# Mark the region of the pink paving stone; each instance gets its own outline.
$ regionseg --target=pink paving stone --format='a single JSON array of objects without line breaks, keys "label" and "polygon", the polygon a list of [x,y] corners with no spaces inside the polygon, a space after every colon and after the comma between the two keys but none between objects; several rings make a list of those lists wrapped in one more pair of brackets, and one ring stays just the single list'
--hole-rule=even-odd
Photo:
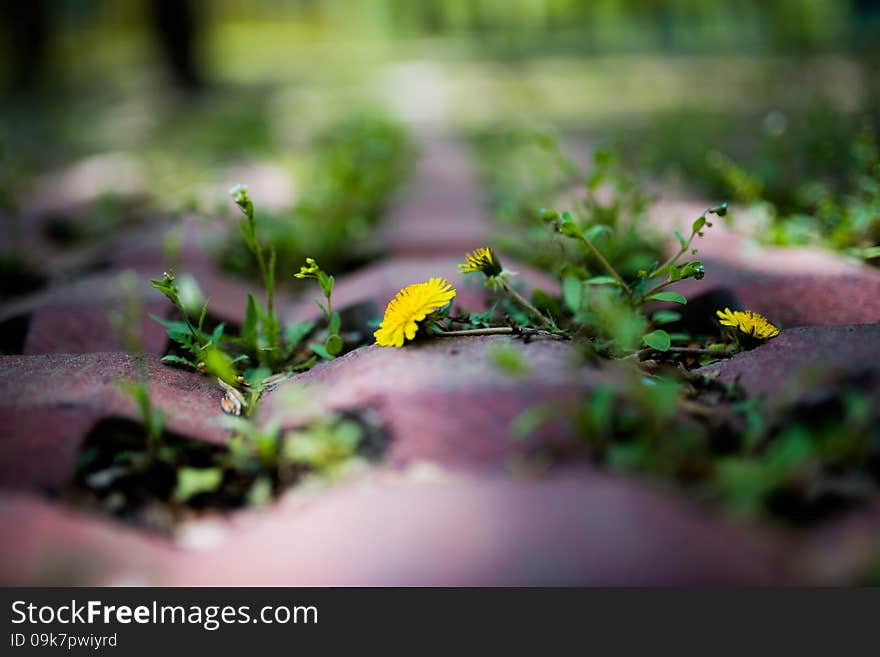
[{"label": "pink paving stone", "polygon": [[837,584],[866,585],[865,576],[872,575],[871,585],[876,586],[878,557],[880,559],[880,504],[876,504],[848,513],[841,517],[831,520],[811,533],[790,568],[792,576],[814,585],[833,585]]},{"label": "pink paving stone", "polygon": [[783,330],[779,336],[754,349],[737,355],[726,361],[719,362],[699,369],[698,373],[717,375],[721,381],[732,382],[738,376],[746,391],[755,394],[774,394],[788,385],[809,381],[819,376],[829,376],[835,373],[856,374],[869,369],[876,373],[880,372],[880,324],[866,325],[802,327]]},{"label": "pink paving stone", "polygon": [[169,569],[171,560],[178,556],[172,545],[156,536],[135,530],[101,516],[70,510],[62,504],[31,495],[6,491],[0,493],[0,524],[4,529],[0,538],[0,584],[7,586],[61,585],[72,586],[95,585],[146,585],[157,580],[161,574]]},{"label": "pink paving stone", "polygon": [[[30,322],[24,343],[23,354],[119,351],[125,347],[108,320],[108,313],[122,308],[125,304],[118,274],[95,274],[44,290],[6,305],[0,311],[0,322],[23,316],[30,316]],[[163,353],[167,342],[164,329],[148,317],[150,312],[163,316],[168,313],[169,304],[160,293],[149,288],[149,280],[143,279],[138,291],[144,308],[140,327],[144,350],[149,353]]]},{"label": "pink paving stone", "polygon": [[[455,309],[482,311],[486,309],[486,291],[479,276],[473,275],[465,276],[458,271],[458,264],[463,262],[465,253],[455,256],[394,257],[364,267],[353,273],[338,277],[333,291],[333,303],[335,308],[340,309],[369,301],[377,305],[377,319],[381,317],[388,302],[405,286],[426,281],[434,277],[446,278],[457,291],[454,305]],[[559,294],[559,283],[550,276],[532,268],[510,260],[502,254],[498,255],[506,267],[519,273],[513,280],[514,285],[520,285],[527,295],[536,287],[550,294]],[[282,318],[288,323],[316,319],[322,315],[313,300],[323,300],[320,291],[311,288],[303,299],[292,306],[291,312]]]},{"label": "pink paving stone", "polygon": [[[17,356],[0,356],[0,425],[3,429],[0,441],[0,483],[5,486],[59,486],[69,479],[82,440],[100,419],[111,417],[123,417],[139,421],[140,417],[133,401],[119,389],[119,379],[136,377],[136,369],[132,359],[126,353]],[[161,364],[156,356],[146,355],[145,362],[153,403],[164,411],[167,428],[174,432],[215,443],[224,443],[227,432],[214,421],[223,413],[219,406],[222,392],[212,380],[196,373],[178,370]]]},{"label": "pink paving stone", "polygon": [[[570,343],[538,338],[527,344],[506,335],[432,340],[408,345],[401,349],[376,346],[363,347],[340,358],[310,370],[266,397],[261,407],[261,418],[279,418],[284,426],[297,426],[311,412],[364,408],[377,409],[392,439],[385,456],[388,462],[397,465],[424,460],[465,467],[501,467],[509,456],[542,445],[565,450],[576,442],[563,422],[552,422],[538,430],[529,440],[517,441],[511,436],[510,425],[521,413],[541,403],[555,401],[571,404],[594,385],[615,381],[612,373],[585,368],[575,371],[576,354]],[[501,372],[490,363],[490,349],[503,346],[519,351],[529,367],[529,374],[520,380]],[[318,408],[291,401],[284,389],[298,390],[304,385]]]},{"label": "pink paving stone", "polygon": [[[45,233],[49,220],[57,213],[25,211],[13,220],[21,230],[14,235],[12,244],[35,270],[44,274],[50,281],[63,282],[72,277],[81,276],[102,267],[112,266],[126,268],[133,266],[125,263],[125,254],[133,249],[137,252],[148,252],[162,264],[164,256],[161,247],[163,234],[175,225],[167,219],[148,215],[142,200],[133,217],[129,211],[122,223],[109,235],[69,244],[53,241]],[[94,220],[95,210],[91,204],[61,208],[57,211],[75,227],[84,228],[86,223]],[[184,245],[186,257],[197,260],[200,252],[193,249],[190,242]],[[165,267],[159,264],[160,273]]]},{"label": "pink paving stone", "polygon": [[[107,309],[98,307],[84,308],[67,308],[50,307],[36,309],[32,314],[23,353],[28,354],[110,352],[124,349],[124,345],[107,318]],[[168,341],[165,329],[147,316],[149,312],[163,317],[167,312],[166,304],[159,302],[147,305],[139,330],[142,337],[143,348],[146,353],[163,354]]]},{"label": "pink paving stone", "polygon": [[[761,246],[728,229],[720,219],[715,218],[705,237],[696,239],[693,245],[700,250],[695,257],[703,261],[706,271],[705,279],[684,281],[673,289],[689,297],[720,288],[725,288],[735,293],[747,308],[757,311],[783,326],[837,325],[880,322],[880,270],[853,261],[829,251],[813,247],[782,248]],[[692,202],[679,204],[659,204],[653,211],[652,220],[667,229],[679,228],[683,234],[689,234],[688,226],[709,204]],[[677,250],[678,242],[672,239],[668,247],[670,252]]]},{"label": "pink paving stone", "polygon": [[265,510],[239,512],[226,519],[184,529],[175,544],[95,516],[72,512],[59,504],[24,495],[6,493],[0,499],[0,520],[7,529],[0,540],[0,581],[4,584],[93,584],[342,586],[404,585],[675,585],[716,584],[761,585],[781,583],[782,542],[772,536],[758,535],[707,514],[703,509],[666,491],[632,481],[571,469],[561,470],[539,479],[519,480],[502,475],[478,476],[415,469],[400,473],[374,471],[326,489],[295,492]]},{"label": "pink paving stone", "polygon": [[[107,320],[108,313],[120,310],[125,303],[120,287],[119,273],[102,273],[88,276],[37,293],[10,303],[0,309],[0,322],[29,314],[31,320],[23,352],[27,354],[117,351],[124,349],[124,345]],[[210,299],[209,314],[219,320],[239,325],[243,320],[249,291],[263,303],[265,297],[260,291],[260,285],[237,280],[210,270],[198,272],[197,281],[205,297]],[[136,272],[140,281],[139,293],[144,310],[140,320],[144,352],[163,355],[168,342],[164,328],[149,318],[149,313],[168,318],[173,312],[173,306],[161,293],[150,288],[149,277],[162,277],[162,270],[158,272]],[[283,316],[293,305],[292,297],[283,291],[276,294],[276,310]]]},{"label": "pink paving stone", "polygon": [[[396,475],[376,475],[333,488],[319,496],[298,503],[295,496],[252,522],[215,550],[192,562],[175,564],[174,581],[187,584],[360,585],[607,585],[768,584],[780,582],[775,543],[723,522],[686,501],[642,484],[582,471],[561,470],[543,478],[519,481],[503,475],[483,476],[440,474],[419,477],[413,472]],[[236,558],[244,554],[260,554],[260,560]]]},{"label": "pink paving stone", "polygon": [[[225,275],[219,264],[218,254],[227,240],[240,240],[238,212],[231,209],[228,216],[210,218],[196,214],[186,215],[179,222],[162,221],[144,230],[131,230],[120,236],[109,256],[114,267],[122,269],[133,269],[153,278],[160,276],[163,271],[172,268],[179,273],[187,271],[199,278],[206,274],[217,276]],[[170,241],[178,247],[169,251],[167,246]],[[279,267],[279,278],[282,273],[282,263]],[[169,262],[169,257],[173,258],[175,262]],[[291,273],[295,269],[291,263]]]},{"label": "pink paving stone", "polygon": [[459,144],[447,138],[426,138],[422,149],[423,153],[406,194],[383,224],[380,238],[393,255],[406,255],[466,252],[483,245],[492,227],[485,210],[483,193],[477,184],[477,177],[470,157]]}]

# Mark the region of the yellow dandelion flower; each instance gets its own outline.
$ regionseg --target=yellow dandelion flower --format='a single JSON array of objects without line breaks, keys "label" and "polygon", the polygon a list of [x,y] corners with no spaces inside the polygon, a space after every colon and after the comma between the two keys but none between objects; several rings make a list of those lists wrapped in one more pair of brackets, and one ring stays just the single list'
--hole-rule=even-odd
[{"label": "yellow dandelion flower", "polygon": [[763,340],[775,337],[779,334],[779,329],[761,315],[752,311],[733,311],[726,307],[723,311],[719,310],[716,313],[722,325],[732,327],[749,336]]},{"label": "yellow dandelion flower", "polygon": [[503,268],[495,253],[491,247],[483,247],[477,249],[466,255],[466,262],[458,265],[459,270],[463,273],[482,272],[488,277],[492,277],[497,276],[502,273]]},{"label": "yellow dandelion flower", "polygon": [[402,347],[405,340],[413,340],[418,330],[418,322],[422,321],[433,311],[446,305],[455,297],[456,292],[447,280],[440,278],[431,278],[429,281],[410,285],[400,290],[387,306],[381,326],[374,334],[377,344],[383,346]]}]

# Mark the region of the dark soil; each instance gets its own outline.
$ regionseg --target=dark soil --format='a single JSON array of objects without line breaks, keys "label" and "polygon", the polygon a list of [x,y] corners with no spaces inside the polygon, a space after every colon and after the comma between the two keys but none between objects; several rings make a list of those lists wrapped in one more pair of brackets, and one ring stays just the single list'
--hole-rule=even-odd
[{"label": "dark soil", "polygon": [[[85,439],[80,451],[76,472],[65,489],[54,492],[75,507],[91,509],[147,530],[169,536],[181,522],[202,516],[226,512],[251,505],[249,494],[260,478],[270,483],[273,499],[295,484],[307,470],[296,466],[272,469],[256,458],[245,462],[234,460],[227,446],[213,445],[171,432],[164,432],[158,448],[148,449],[145,427],[126,418],[108,418],[98,423]],[[391,437],[370,408],[340,412],[340,418],[358,423],[363,431],[356,454],[368,461],[381,460]],[[174,499],[179,468],[218,468],[222,470],[222,482],[216,491],[197,494],[184,501]]]}]

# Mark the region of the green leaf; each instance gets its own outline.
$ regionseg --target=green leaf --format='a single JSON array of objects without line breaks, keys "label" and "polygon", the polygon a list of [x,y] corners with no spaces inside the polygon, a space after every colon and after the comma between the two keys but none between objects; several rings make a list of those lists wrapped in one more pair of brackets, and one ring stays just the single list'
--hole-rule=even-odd
[{"label": "green leaf", "polygon": [[646,298],[646,300],[667,301],[682,304],[687,304],[687,299],[683,296],[677,293],[668,291],[661,291]]},{"label": "green leaf", "polygon": [[273,489],[271,479],[263,475],[256,478],[247,495],[248,506],[257,507],[264,506],[272,501],[273,493]]},{"label": "green leaf", "polygon": [[592,242],[604,235],[612,234],[612,230],[609,226],[602,224],[598,224],[590,227],[583,232],[583,237],[588,241]]},{"label": "green leaf", "polygon": [[256,253],[259,248],[256,241],[255,230],[255,226],[247,219],[242,219],[239,224],[243,240],[249,251]]},{"label": "green leaf", "polygon": [[328,329],[330,334],[339,334],[341,324],[341,320],[340,316],[338,312],[333,312],[331,316]]},{"label": "green leaf", "polygon": [[509,428],[511,436],[515,439],[521,440],[526,438],[533,433],[544,424],[558,418],[559,414],[559,408],[550,403],[544,403],[532,407],[524,411],[513,420]]},{"label": "green leaf", "polygon": [[201,468],[181,467],[177,473],[177,482],[174,494],[175,501],[184,502],[199,494],[216,491],[221,486],[223,475],[221,468]]},{"label": "green leaf", "polygon": [[704,267],[701,261],[696,260],[686,262],[680,265],[672,267],[669,274],[669,281],[677,281],[689,278],[693,278],[700,280],[704,278],[705,272]]},{"label": "green leaf", "polygon": [[341,338],[338,334],[332,334],[327,339],[324,346],[328,354],[329,354],[333,357],[337,356],[342,350],[344,346],[343,340]]},{"label": "green leaf", "polygon": [[569,276],[564,278],[562,282],[563,300],[566,306],[573,312],[577,312],[581,306],[583,287],[581,281],[574,277]]},{"label": "green leaf", "polygon": [[216,345],[219,344],[222,339],[226,323],[222,322],[217,325],[212,333],[211,338],[211,342]]},{"label": "green leaf", "polygon": [[317,356],[313,356],[306,361],[297,365],[292,368],[295,371],[304,371],[309,369],[316,364],[318,359]]},{"label": "green leaf", "polygon": [[597,388],[585,404],[585,408],[590,429],[594,434],[599,435],[608,432],[612,424],[612,417],[614,409],[615,391],[611,386],[604,385]]},{"label": "green leaf", "polygon": [[334,355],[329,352],[324,345],[317,343],[310,343],[309,346],[310,350],[316,354],[320,357],[325,360],[334,360]]},{"label": "green leaf", "polygon": [[680,312],[665,310],[661,310],[654,313],[651,319],[652,323],[656,325],[668,324],[680,320],[682,316]]},{"label": "green leaf", "polygon": [[207,311],[209,300],[206,300],[202,306],[198,323],[198,333],[200,338],[203,334],[203,328],[205,319],[207,315]]},{"label": "green leaf", "polygon": [[692,232],[695,233],[699,232],[706,224],[706,216],[701,216],[695,220],[692,226]]},{"label": "green leaf", "polygon": [[604,149],[596,149],[593,154],[593,160],[597,167],[604,168],[610,166],[614,160],[614,156],[611,151]]},{"label": "green leaf", "polygon": [[196,369],[196,364],[188,359],[171,354],[167,354],[161,358],[161,362],[173,365],[178,365],[193,369]]},{"label": "green leaf", "polygon": [[581,237],[581,232],[577,224],[572,221],[565,221],[560,224],[559,230],[562,234],[573,238],[577,238]]},{"label": "green leaf", "polygon": [[207,349],[204,359],[206,370],[212,375],[233,386],[237,384],[237,373],[228,355],[220,349],[212,346]]},{"label": "green leaf", "polygon": [[151,415],[152,403],[150,393],[148,387],[143,383],[127,380],[121,381],[122,388],[136,403],[140,412],[142,420],[145,425],[149,425],[152,418]]},{"label": "green leaf", "polygon": [[682,251],[686,250],[687,246],[687,240],[684,238],[680,232],[676,230],[674,233],[675,236],[678,240],[680,244],[681,248]]},{"label": "green leaf", "polygon": [[182,345],[189,350],[193,352],[197,352],[199,348],[188,326],[183,321],[168,321],[151,314],[150,317],[155,321],[159,323],[166,328],[166,333],[170,339]]},{"label": "green leaf", "polygon": [[605,172],[601,169],[597,168],[590,173],[585,182],[587,188],[591,190],[595,190],[603,181],[605,176]]},{"label": "green leaf", "polygon": [[259,314],[256,300],[251,293],[248,293],[246,311],[241,333],[242,341],[245,349],[252,353],[256,353],[257,349],[257,330]]},{"label": "green leaf", "polygon": [[165,416],[163,410],[160,408],[153,409],[152,418],[150,422],[146,422],[150,439],[156,441],[160,439],[163,433],[165,424]]},{"label": "green leaf", "polygon": [[553,209],[545,208],[541,208],[540,212],[540,216],[543,221],[548,223],[560,220],[560,216],[559,212]]},{"label": "green leaf", "polygon": [[184,322],[180,321],[170,320],[166,320],[153,314],[149,314],[150,318],[152,319],[167,329],[175,329],[182,328],[188,332],[188,328]]},{"label": "green leaf", "polygon": [[629,472],[638,470],[644,467],[644,463],[649,462],[650,457],[648,449],[643,442],[634,441],[627,443],[615,443],[609,446],[606,458],[608,467],[614,471]]},{"label": "green leaf", "polygon": [[529,368],[527,363],[521,352],[511,346],[503,344],[498,344],[489,349],[487,354],[490,362],[493,366],[502,372],[514,378],[519,378],[528,374]]},{"label": "green leaf", "polygon": [[274,296],[275,288],[276,262],[276,251],[274,246],[271,246],[269,250],[269,260],[267,266],[266,279],[265,283],[266,287],[266,293],[270,299]]},{"label": "green leaf", "polygon": [[662,352],[667,351],[671,345],[671,339],[668,333],[660,329],[658,329],[643,336],[643,341],[647,346]]},{"label": "green leaf", "polygon": [[289,348],[293,348],[301,342],[304,337],[311,333],[314,328],[315,324],[314,322],[301,322],[285,328],[285,337]]},{"label": "green leaf", "polygon": [[589,285],[619,285],[618,281],[612,276],[602,275],[604,276],[596,276],[583,281],[584,284]]},{"label": "green leaf", "polygon": [[682,279],[682,268],[676,265],[670,265],[669,270],[667,282],[676,282]]}]

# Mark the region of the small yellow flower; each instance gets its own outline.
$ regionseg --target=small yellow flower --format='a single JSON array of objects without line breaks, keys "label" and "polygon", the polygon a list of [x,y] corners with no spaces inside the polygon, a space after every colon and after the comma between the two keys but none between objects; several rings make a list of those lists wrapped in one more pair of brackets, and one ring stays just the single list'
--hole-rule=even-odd
[{"label": "small yellow flower", "polygon": [[294,274],[294,277],[301,279],[312,277],[319,271],[320,267],[313,258],[308,257],[306,260],[306,265],[301,266],[299,273]]},{"label": "small yellow flower", "polygon": [[775,337],[779,334],[779,329],[771,323],[763,316],[753,311],[733,311],[726,307],[724,311],[718,310],[716,313],[722,325],[732,327],[749,336],[763,340]]},{"label": "small yellow flower", "polygon": [[503,268],[495,253],[491,247],[481,247],[466,255],[466,262],[458,265],[459,270],[463,273],[470,273],[480,271],[488,277],[495,277],[502,273]]},{"label": "small yellow flower", "polygon": [[381,326],[374,334],[377,344],[383,346],[402,347],[405,340],[413,340],[418,330],[418,323],[426,318],[431,312],[448,304],[455,297],[456,293],[447,280],[440,278],[431,278],[429,281],[410,285],[399,291],[395,298],[390,301],[386,309]]}]

